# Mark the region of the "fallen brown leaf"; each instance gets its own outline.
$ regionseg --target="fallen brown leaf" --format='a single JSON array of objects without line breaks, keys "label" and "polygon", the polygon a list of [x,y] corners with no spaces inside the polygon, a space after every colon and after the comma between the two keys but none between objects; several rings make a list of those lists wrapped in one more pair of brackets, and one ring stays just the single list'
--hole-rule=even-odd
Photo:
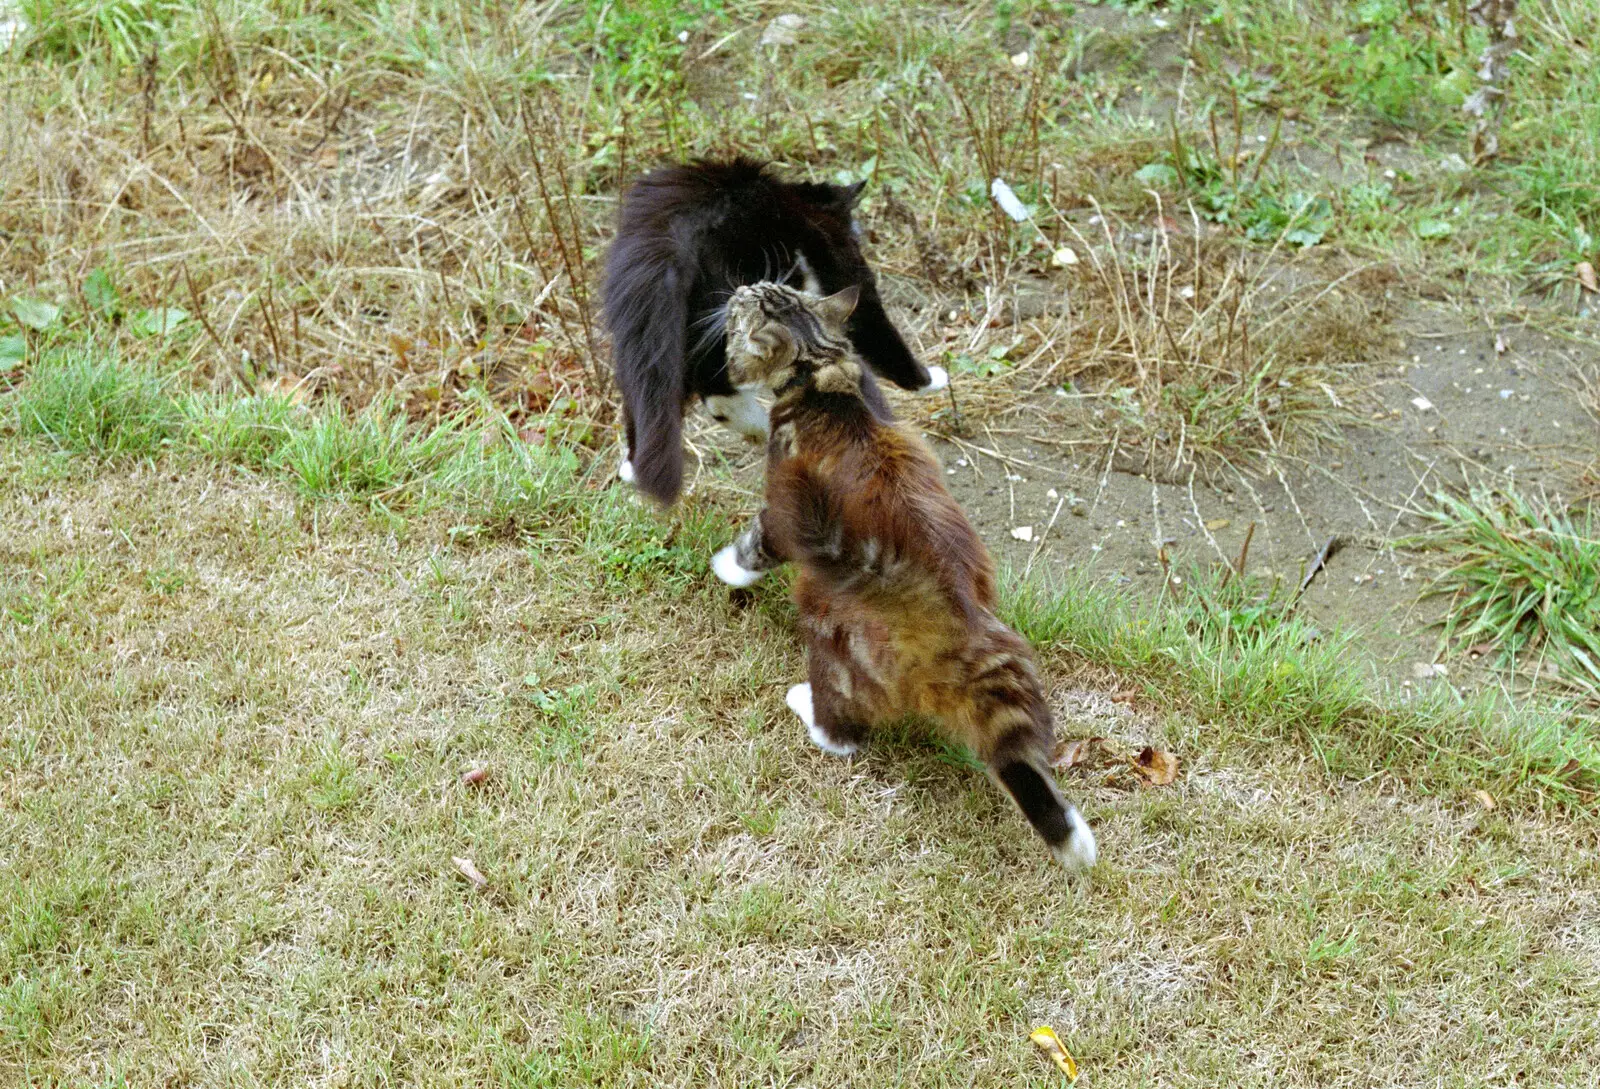
[{"label": "fallen brown leaf", "polygon": [[1059,769],[1070,768],[1086,762],[1093,739],[1062,739],[1057,741],[1050,763],[1051,767]]},{"label": "fallen brown leaf", "polygon": [[1592,293],[1600,294],[1600,280],[1597,280],[1596,270],[1590,262],[1584,261],[1577,264],[1575,269],[1578,279],[1585,289]]},{"label": "fallen brown leaf", "polygon": [[456,869],[472,883],[478,890],[487,887],[488,880],[477,868],[471,859],[452,855],[452,861]]},{"label": "fallen brown leaf", "polygon": [[1208,530],[1217,530],[1225,528],[1229,526],[1231,520],[1224,518],[1218,518],[1205,522],[1205,528]]},{"label": "fallen brown leaf", "polygon": [[1176,780],[1178,773],[1178,760],[1173,754],[1146,746],[1134,759],[1133,766],[1135,771],[1151,786],[1169,785]]},{"label": "fallen brown leaf", "polygon": [[1472,796],[1484,810],[1491,811],[1495,809],[1497,804],[1493,796],[1483,789],[1474,790]]},{"label": "fallen brown leaf", "polygon": [[1132,703],[1138,694],[1137,690],[1129,688],[1119,690],[1113,693],[1110,698],[1115,703]]},{"label": "fallen brown leaf", "polygon": [[459,781],[461,785],[470,785],[483,782],[488,777],[488,769],[485,767],[477,767],[467,771],[460,776]]}]

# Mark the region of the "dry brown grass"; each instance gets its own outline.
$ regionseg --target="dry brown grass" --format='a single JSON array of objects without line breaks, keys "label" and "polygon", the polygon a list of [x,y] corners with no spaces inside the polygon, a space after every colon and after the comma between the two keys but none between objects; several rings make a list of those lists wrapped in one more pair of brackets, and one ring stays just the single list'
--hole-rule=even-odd
[{"label": "dry brown grass", "polygon": [[[1053,1023],[1096,1085],[1386,1085],[1521,1080],[1578,1085],[1594,1077],[1600,966],[1591,936],[1597,848],[1592,826],[1509,803],[1489,813],[1467,793],[1425,796],[1391,775],[1331,780],[1307,747],[1262,742],[1173,711],[1153,689],[1135,710],[1111,701],[1069,657],[1048,656],[1052,685],[1072,730],[1176,751],[1184,773],[1175,787],[1132,791],[1077,774],[1064,784],[1098,827],[1106,860],[1091,884],[1072,890],[997,795],[957,757],[906,735],[849,764],[816,753],[781,704],[800,664],[779,586],[740,607],[703,572],[704,551],[733,521],[703,507],[674,542],[619,491],[596,497],[596,517],[562,522],[522,543],[450,544],[451,516],[415,521],[396,536],[347,507],[304,505],[274,484],[231,473],[136,465],[114,470],[7,440],[0,448],[0,555],[28,558],[0,578],[0,644],[12,666],[0,681],[0,912],[0,1081],[107,1084],[590,1085],[827,1084],[1018,1085],[1053,1076],[1025,1040],[1035,1023]],[[468,857],[489,881],[478,891],[452,865]],[[480,785],[457,782],[467,768],[488,769]]]},{"label": "dry brown grass", "polygon": [[[5,136],[0,148],[0,275],[10,291],[54,298],[126,353],[178,358],[215,387],[323,389],[355,405],[394,391],[414,414],[449,411],[465,388],[481,384],[517,419],[551,409],[606,422],[611,400],[592,294],[617,192],[625,177],[660,158],[741,148],[823,174],[876,162],[866,215],[875,261],[926,306],[901,316],[925,356],[1007,354],[990,382],[963,381],[960,393],[977,422],[1036,401],[1038,391],[1074,378],[1109,401],[1102,430],[1181,470],[1196,448],[1273,447],[1296,430],[1324,429],[1330,405],[1317,383],[1345,389],[1338,367],[1363,356],[1359,343],[1321,351],[1304,332],[1318,320],[1351,332],[1349,292],[1280,294],[1282,253],[1238,257],[1227,244],[1189,238],[1187,216],[1087,224],[1094,193],[1147,202],[1127,178],[1161,143],[1149,127],[1121,121],[1067,136],[1065,118],[1098,116],[1123,86],[1114,71],[1084,72],[1077,39],[1040,38],[1027,68],[995,63],[982,35],[956,34],[944,13],[892,6],[816,15],[803,43],[789,51],[759,46],[754,8],[692,24],[687,45],[656,41],[655,15],[598,18],[592,10],[544,2],[514,10],[487,4],[470,25],[427,7],[401,6],[380,21],[357,12],[287,15],[256,7],[163,16],[163,34],[118,45],[69,18],[2,76]],[[83,285],[92,269],[110,271],[126,308],[179,306],[195,316],[175,343],[154,346],[95,315]],[[972,180],[1004,175],[1038,202],[1046,233],[1083,251],[1077,275],[1044,282],[1050,254],[1035,226],[1010,225]],[[875,97],[884,86],[918,98],[917,110],[886,111]]]},{"label": "dry brown grass", "polygon": [[[956,406],[930,405],[922,422],[949,435],[970,426],[1025,424],[1046,441],[1070,427],[1078,430],[1077,446],[1118,446],[1118,466],[1176,482],[1229,464],[1251,473],[1264,471],[1264,457],[1285,449],[1303,453],[1318,441],[1336,437],[1339,426],[1356,422],[1362,368],[1389,347],[1383,268],[1272,248],[1252,253],[1218,239],[1191,211],[1182,223],[1162,214],[1147,222],[1129,222],[1094,209],[1074,217],[1056,214],[1006,283],[985,290],[985,305],[965,321],[924,320],[915,328],[928,357],[941,357],[970,376],[958,385]],[[1049,256],[1064,245],[1077,261],[1064,269],[1050,267]]]},{"label": "dry brown grass", "polygon": [[[91,269],[110,271],[127,306],[179,306],[198,319],[179,354],[223,387],[285,380],[329,388],[355,403],[395,390],[417,410],[448,409],[464,386],[485,383],[511,408],[538,413],[564,397],[598,413],[608,391],[588,295],[596,225],[606,215],[582,189],[590,183],[567,155],[589,135],[570,101],[514,80],[516,72],[548,66],[557,4],[532,6],[458,45],[446,72],[394,56],[378,38],[357,39],[348,65],[318,55],[331,29],[244,10],[269,25],[202,16],[191,56],[150,53],[154,66],[10,66],[4,80],[6,135],[0,165],[0,276],[12,291],[51,295],[91,312],[80,288]],[[119,338],[128,351],[144,349],[124,329]],[[393,33],[430,31],[401,19]]]}]

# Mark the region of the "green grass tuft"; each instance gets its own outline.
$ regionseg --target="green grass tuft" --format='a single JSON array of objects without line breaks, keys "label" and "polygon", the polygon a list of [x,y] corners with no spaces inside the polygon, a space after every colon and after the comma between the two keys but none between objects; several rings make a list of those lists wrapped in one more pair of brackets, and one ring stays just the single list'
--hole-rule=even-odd
[{"label": "green grass tuft", "polygon": [[1503,797],[1549,794],[1579,804],[1600,786],[1600,748],[1592,723],[1563,709],[1511,701],[1491,693],[1464,701],[1445,693],[1399,700],[1356,664],[1355,633],[1322,634],[1292,614],[1272,619],[1262,614],[1220,621],[1216,607],[1197,597],[1135,608],[1103,586],[1085,580],[1047,587],[1036,580],[1017,587],[1007,601],[1007,619],[1039,648],[1069,653],[1139,681],[1152,696],[1184,706],[1207,728],[1247,744],[1305,743],[1329,774],[1361,778],[1386,769],[1429,791],[1449,792],[1488,786]]},{"label": "green grass tuft", "polygon": [[301,492],[311,498],[332,497],[381,502],[418,483],[458,448],[460,437],[456,425],[448,421],[428,430],[413,429],[404,415],[389,402],[379,401],[353,418],[333,407],[312,417],[309,426],[291,431],[276,461],[286,469]]},{"label": "green grass tuft", "polygon": [[267,468],[281,456],[297,431],[305,427],[309,416],[306,409],[289,398],[270,394],[243,397],[194,395],[185,401],[185,421],[189,439],[198,450],[220,461],[259,470]]},{"label": "green grass tuft", "polygon": [[106,455],[151,455],[180,435],[184,423],[169,377],[110,357],[98,359],[85,354],[73,353],[48,356],[30,371],[28,380],[14,403],[17,424],[22,433],[44,436],[60,448]]},{"label": "green grass tuft", "polygon": [[1408,544],[1445,554],[1453,565],[1432,583],[1427,593],[1451,597],[1442,637],[1443,644],[1493,644],[1508,667],[1531,666],[1537,673],[1550,674],[1593,699],[1600,699],[1600,541],[1591,511],[1576,515],[1545,498],[1533,499],[1511,489],[1474,488],[1465,497],[1441,493],[1434,496],[1435,508],[1422,513],[1435,525],[1431,532],[1409,539]]}]

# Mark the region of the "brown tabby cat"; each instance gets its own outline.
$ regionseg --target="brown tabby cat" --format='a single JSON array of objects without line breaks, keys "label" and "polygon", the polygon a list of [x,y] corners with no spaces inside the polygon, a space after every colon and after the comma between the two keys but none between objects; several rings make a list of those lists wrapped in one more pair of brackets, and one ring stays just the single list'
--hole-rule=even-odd
[{"label": "brown tabby cat", "polygon": [[1029,645],[995,616],[996,594],[992,558],[944,485],[942,470],[932,453],[914,433],[879,418],[862,399],[862,367],[850,357],[845,325],[859,297],[854,287],[820,300],[781,284],[766,282],[737,289],[726,309],[728,377],[742,389],[762,385],[776,393],[769,440],[765,506],[739,538],[713,559],[715,573],[731,585],[747,587],[773,566],[792,559],[800,568],[794,591],[808,652],[809,682],[791,687],[786,700],[820,748],[842,757],[856,752],[873,726],[911,711],[932,717],[983,760],[992,778],[1008,792],[1060,862],[1078,870],[1096,861],[1096,838],[1077,810],[1060,795],[1049,767],[1053,723]]}]

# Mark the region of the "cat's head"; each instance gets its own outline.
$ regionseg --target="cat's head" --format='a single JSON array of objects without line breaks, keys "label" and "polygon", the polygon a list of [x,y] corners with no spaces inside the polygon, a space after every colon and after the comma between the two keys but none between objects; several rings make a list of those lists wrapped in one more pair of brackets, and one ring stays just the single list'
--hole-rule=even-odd
[{"label": "cat's head", "polygon": [[832,364],[853,369],[859,382],[859,367],[848,359],[850,345],[846,332],[847,322],[861,295],[856,285],[821,299],[780,283],[764,282],[737,288],[725,310],[726,356],[729,379],[740,388],[764,387],[776,390],[797,376],[804,377]]}]

